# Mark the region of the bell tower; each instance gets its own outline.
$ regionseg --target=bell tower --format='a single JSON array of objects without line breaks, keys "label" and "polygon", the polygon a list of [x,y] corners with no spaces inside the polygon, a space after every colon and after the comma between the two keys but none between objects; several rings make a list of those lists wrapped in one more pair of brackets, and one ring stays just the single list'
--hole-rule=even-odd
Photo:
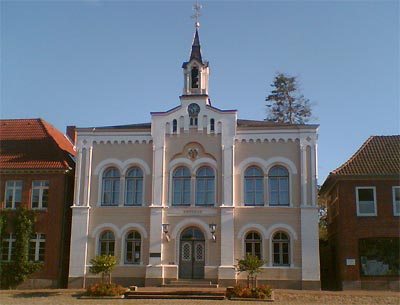
[{"label": "bell tower", "polygon": [[190,58],[188,62],[184,62],[182,66],[183,70],[184,77],[184,81],[183,96],[197,95],[208,96],[209,65],[208,62],[203,62],[202,58],[201,51],[199,36],[199,30],[200,24],[198,20],[202,6],[197,3],[193,7],[196,12],[192,17],[196,19],[195,26],[195,32],[191,50]]}]

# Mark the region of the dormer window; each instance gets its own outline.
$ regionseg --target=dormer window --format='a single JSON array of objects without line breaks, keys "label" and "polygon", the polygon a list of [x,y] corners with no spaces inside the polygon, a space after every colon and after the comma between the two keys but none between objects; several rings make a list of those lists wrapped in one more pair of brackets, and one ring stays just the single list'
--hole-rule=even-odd
[{"label": "dormer window", "polygon": [[198,124],[198,115],[200,111],[200,107],[198,104],[194,103],[193,103],[188,106],[188,111],[190,122],[190,126],[197,126]]},{"label": "dormer window", "polygon": [[191,70],[191,88],[199,88],[199,69],[195,66],[193,66]]}]

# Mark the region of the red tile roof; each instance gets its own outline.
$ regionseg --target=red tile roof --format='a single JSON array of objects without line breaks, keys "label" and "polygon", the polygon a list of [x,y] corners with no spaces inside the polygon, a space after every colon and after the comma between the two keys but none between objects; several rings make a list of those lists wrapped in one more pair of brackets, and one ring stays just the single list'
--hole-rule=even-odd
[{"label": "red tile roof", "polygon": [[42,119],[15,119],[11,120],[0,120],[0,170],[27,169],[66,170],[74,166],[74,162],[70,155],[75,156],[73,145],[64,134]]},{"label": "red tile roof", "polygon": [[400,175],[400,135],[395,135],[393,136],[371,136],[366,141],[354,155],[345,163],[330,174],[335,175],[391,175],[396,174]]}]

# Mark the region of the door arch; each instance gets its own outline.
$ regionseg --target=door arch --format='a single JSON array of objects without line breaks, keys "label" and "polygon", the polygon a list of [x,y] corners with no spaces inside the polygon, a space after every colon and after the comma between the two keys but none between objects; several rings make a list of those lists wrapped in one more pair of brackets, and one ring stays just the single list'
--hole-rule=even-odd
[{"label": "door arch", "polygon": [[205,254],[205,240],[203,232],[199,229],[195,227],[189,227],[182,232],[180,236],[179,257],[179,278],[186,279],[204,279]]}]

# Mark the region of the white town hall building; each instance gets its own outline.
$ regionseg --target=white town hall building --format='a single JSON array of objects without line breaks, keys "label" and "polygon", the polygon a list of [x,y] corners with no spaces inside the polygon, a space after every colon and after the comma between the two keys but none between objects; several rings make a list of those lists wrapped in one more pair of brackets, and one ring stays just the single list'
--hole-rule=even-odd
[{"label": "white town hall building", "polygon": [[235,264],[249,252],[267,261],[258,277],[259,283],[268,283],[274,287],[304,289],[320,289],[318,236],[317,179],[317,125],[296,125],[240,119],[236,110],[222,110],[211,105],[208,93],[209,63],[202,60],[197,23],[189,61],[183,64],[184,83],[179,105],[167,112],[151,112],[151,123],[76,129],[77,162],[72,224],[69,287],[82,287],[94,280],[89,271],[89,260],[101,254],[113,254],[119,259],[119,264],[113,272],[113,281],[124,285],[155,286],[181,279],[204,279],[223,286],[235,284],[235,279],[246,279],[246,274],[236,275]]}]

